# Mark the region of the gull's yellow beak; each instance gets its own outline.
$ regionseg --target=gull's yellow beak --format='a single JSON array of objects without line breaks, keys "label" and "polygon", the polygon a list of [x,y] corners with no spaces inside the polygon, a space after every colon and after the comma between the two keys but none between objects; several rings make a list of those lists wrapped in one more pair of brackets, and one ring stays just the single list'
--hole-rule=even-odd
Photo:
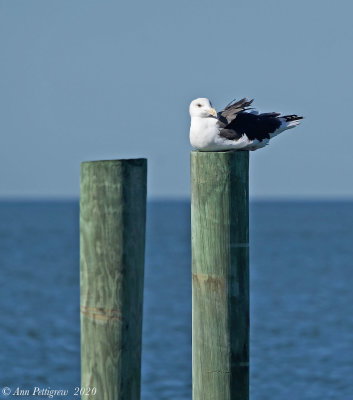
[{"label": "gull's yellow beak", "polygon": [[207,111],[209,115],[211,115],[215,117],[217,117],[217,111],[213,108],[209,108],[211,109],[205,110]]}]

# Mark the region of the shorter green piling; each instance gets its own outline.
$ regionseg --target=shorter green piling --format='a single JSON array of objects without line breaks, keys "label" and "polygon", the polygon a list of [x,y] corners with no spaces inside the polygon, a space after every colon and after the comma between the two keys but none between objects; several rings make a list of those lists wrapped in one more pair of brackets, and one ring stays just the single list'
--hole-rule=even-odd
[{"label": "shorter green piling", "polygon": [[144,268],[145,240],[147,160],[143,159],[85,162],[81,164],[80,231],[81,345],[82,394],[82,398],[108,400],[140,400],[142,323]]}]

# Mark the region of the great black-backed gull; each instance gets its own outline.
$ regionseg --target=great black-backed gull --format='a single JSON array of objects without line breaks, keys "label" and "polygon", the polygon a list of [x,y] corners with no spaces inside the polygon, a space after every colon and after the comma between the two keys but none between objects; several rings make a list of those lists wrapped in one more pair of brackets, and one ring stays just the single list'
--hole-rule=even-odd
[{"label": "great black-backed gull", "polygon": [[295,115],[285,115],[283,116],[279,113],[264,113],[260,114],[250,107],[253,101],[245,98],[238,101],[233,101],[226,106],[222,111],[218,112],[213,108],[211,102],[206,98],[199,98],[192,101],[189,108],[191,118],[190,137],[191,145],[196,149],[202,151],[248,150],[255,150],[266,146],[272,138],[285,130],[296,127],[303,117]]}]

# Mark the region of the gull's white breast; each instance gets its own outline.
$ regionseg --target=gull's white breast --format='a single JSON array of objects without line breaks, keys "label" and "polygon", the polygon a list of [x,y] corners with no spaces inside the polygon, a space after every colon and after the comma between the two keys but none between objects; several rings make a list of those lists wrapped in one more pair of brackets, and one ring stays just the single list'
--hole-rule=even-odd
[{"label": "gull's white breast", "polygon": [[218,132],[219,134],[219,129],[217,124],[218,120],[216,118],[208,117],[210,118],[191,117],[190,136],[190,142],[193,147],[199,150],[211,150],[218,147],[217,142],[219,139]]}]

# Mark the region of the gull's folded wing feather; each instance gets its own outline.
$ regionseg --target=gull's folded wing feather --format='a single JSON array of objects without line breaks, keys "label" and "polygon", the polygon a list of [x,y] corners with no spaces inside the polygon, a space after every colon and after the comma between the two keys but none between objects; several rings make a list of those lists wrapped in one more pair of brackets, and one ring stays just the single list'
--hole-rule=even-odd
[{"label": "gull's folded wing feather", "polygon": [[233,120],[234,120],[239,112],[249,109],[250,105],[252,104],[253,100],[249,100],[246,98],[244,98],[238,101],[234,100],[229,103],[224,109],[218,113],[219,125],[221,128],[226,126],[227,125]]},{"label": "gull's folded wing feather", "polygon": [[220,131],[219,135],[230,140],[237,140],[245,134],[251,141],[256,139],[260,142],[265,139],[270,139],[270,134],[276,131],[281,125],[282,121],[277,117],[281,114],[275,113],[266,113],[257,115],[255,114],[244,112],[240,112],[225,128]]}]

